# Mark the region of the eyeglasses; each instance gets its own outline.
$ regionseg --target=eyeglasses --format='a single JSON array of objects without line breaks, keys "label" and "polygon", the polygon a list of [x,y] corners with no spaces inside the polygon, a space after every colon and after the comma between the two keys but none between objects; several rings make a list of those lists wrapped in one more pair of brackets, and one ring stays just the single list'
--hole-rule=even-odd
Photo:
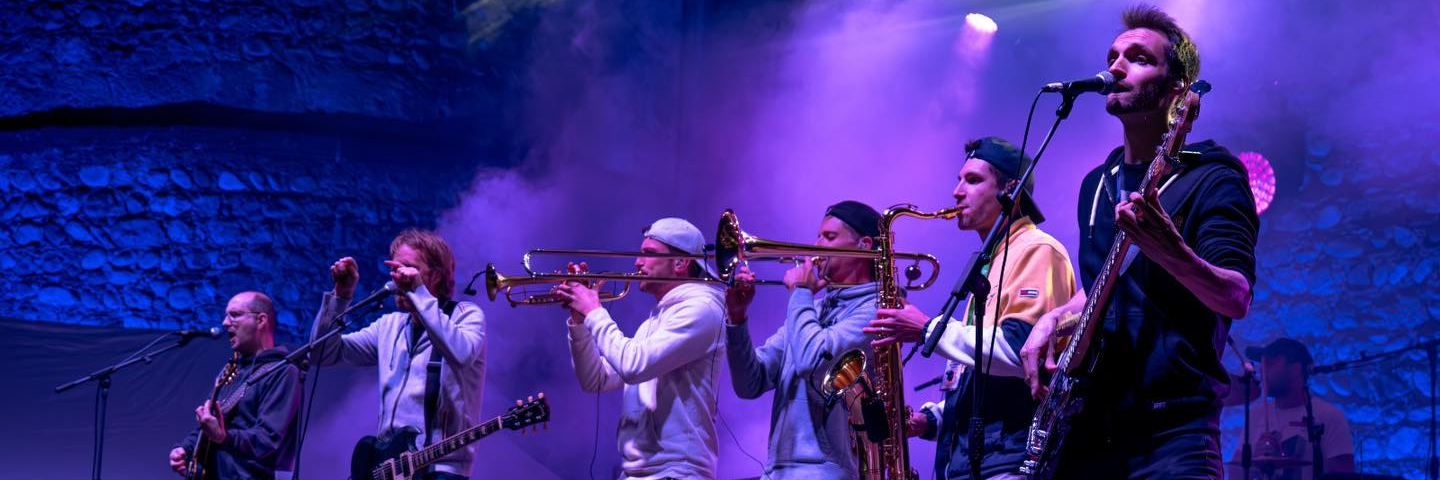
[{"label": "eyeglasses", "polygon": [[258,313],[253,311],[246,311],[242,312],[225,312],[224,318],[232,320],[237,320],[247,315]]}]

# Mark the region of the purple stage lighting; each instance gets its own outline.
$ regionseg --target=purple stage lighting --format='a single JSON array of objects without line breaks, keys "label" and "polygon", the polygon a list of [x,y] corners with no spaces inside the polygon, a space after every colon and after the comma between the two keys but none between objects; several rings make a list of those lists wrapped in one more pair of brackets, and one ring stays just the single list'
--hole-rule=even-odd
[{"label": "purple stage lighting", "polygon": [[1273,200],[1276,188],[1274,171],[1269,161],[1258,152],[1244,152],[1238,155],[1248,173],[1249,184],[1254,196],[1257,214],[1261,214],[1269,207]]}]

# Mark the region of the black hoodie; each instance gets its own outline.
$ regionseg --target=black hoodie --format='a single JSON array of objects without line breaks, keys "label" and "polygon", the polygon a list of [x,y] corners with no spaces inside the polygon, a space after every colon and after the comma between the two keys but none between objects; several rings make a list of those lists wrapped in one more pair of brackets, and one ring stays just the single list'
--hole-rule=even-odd
[{"label": "black hoodie", "polygon": [[[301,404],[301,379],[299,369],[292,364],[278,364],[288,353],[282,345],[259,352],[256,356],[241,357],[235,379],[221,390],[219,404],[240,388],[247,388],[239,402],[223,416],[228,439],[214,448],[215,458],[206,479],[274,479],[276,470],[290,470],[293,465],[298,424],[297,419]],[[192,452],[200,431],[198,427],[174,447]],[[249,387],[242,387],[249,378],[278,367],[281,371],[270,372]]]},{"label": "black hoodie", "polygon": [[[1150,434],[1194,429],[1217,430],[1220,400],[1228,390],[1228,375],[1220,362],[1231,320],[1209,309],[1165,270],[1138,253],[1117,283],[1101,336],[1102,348],[1085,416],[1111,430],[1119,418]],[[1202,259],[1215,266],[1240,272],[1254,286],[1255,276],[1255,248],[1259,223],[1245,168],[1229,151],[1210,141],[1185,146],[1184,151],[1200,152],[1200,158],[1188,161],[1173,175],[1162,182],[1161,201],[1186,243]],[[1080,246],[1078,250],[1081,280],[1089,291],[1114,239],[1114,210],[1119,194],[1135,189],[1146,168],[1122,165],[1124,147],[1114,150],[1103,165],[1091,171],[1082,182],[1078,207]]]}]

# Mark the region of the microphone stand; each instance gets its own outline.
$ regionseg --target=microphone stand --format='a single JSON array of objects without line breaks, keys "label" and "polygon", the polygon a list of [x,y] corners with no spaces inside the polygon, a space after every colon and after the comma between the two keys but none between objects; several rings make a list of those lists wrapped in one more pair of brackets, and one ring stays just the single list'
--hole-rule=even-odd
[{"label": "microphone stand", "polygon": [[[1014,219],[1014,205],[1034,171],[1061,122],[1069,116],[1078,93],[1062,92],[1062,103],[1057,107],[1055,120],[1035,156],[1019,178],[1014,188],[997,194],[997,199],[1001,206],[1001,213],[985,237],[985,243],[980,250],[972,254],[958,279],[942,309],[941,314],[932,321],[936,323],[925,338],[921,354],[927,358],[931,356],[955,311],[966,297],[970,297],[976,335],[974,381],[971,422],[968,427],[970,471],[973,480],[981,479],[980,465],[984,453],[982,404],[985,379],[986,374],[981,367],[985,352],[983,320],[986,302],[991,286],[983,270],[993,259],[994,253],[1002,241],[1007,240],[1010,227]],[[1036,102],[1040,99],[1037,93]]]},{"label": "microphone stand", "polygon": [[1309,386],[1309,377],[1307,373],[1304,384],[1306,415],[1303,420],[1307,431],[1307,438],[1311,445],[1312,453],[1312,478],[1317,479],[1323,478],[1324,466],[1323,448],[1320,442],[1324,433],[1325,425],[1318,425],[1314,420],[1312,395]]},{"label": "microphone stand", "polygon": [[1241,379],[1245,385],[1245,396],[1243,404],[1244,423],[1242,440],[1241,463],[1243,473],[1242,480],[1251,480],[1250,474],[1253,462],[1253,457],[1251,435],[1251,411],[1252,385],[1254,381],[1256,371],[1253,364],[1241,352],[1234,340],[1233,336],[1227,335],[1226,340],[1231,350],[1239,360],[1244,373]]},{"label": "microphone stand", "polygon": [[[1436,383],[1436,365],[1437,349],[1440,349],[1440,338],[1433,338],[1393,350],[1372,355],[1362,352],[1359,358],[1341,361],[1326,365],[1313,366],[1310,373],[1315,374],[1331,373],[1345,370],[1358,366],[1370,365],[1389,358],[1398,356],[1403,353],[1415,350],[1424,350],[1427,355],[1430,395],[1430,410],[1428,439],[1429,445],[1426,478],[1430,480],[1440,479],[1440,459],[1437,459],[1437,429],[1436,404],[1437,400]],[[1309,407],[1307,386],[1307,410]]]},{"label": "microphone stand", "polygon": [[1251,406],[1252,384],[1254,381],[1254,370],[1249,368],[1241,378],[1245,383],[1245,398],[1243,410],[1244,418],[1244,427],[1241,464],[1243,471],[1243,480],[1250,480],[1250,474],[1253,463],[1253,455],[1251,435]]},{"label": "microphone stand", "polygon": [[97,382],[94,412],[94,436],[92,466],[92,480],[101,479],[108,399],[113,374],[126,367],[142,361],[149,365],[157,355],[179,348],[189,343],[194,337],[183,337],[175,342],[150,352],[145,352],[149,345],[122,362],[106,367],[68,383],[55,387],[54,391],[58,394],[90,381]]},{"label": "microphone stand", "polygon": [[[346,317],[355,312],[368,309],[367,314],[380,309],[383,305],[383,296],[378,298],[371,296],[373,300],[352,305],[338,314],[331,320],[334,327],[324,334],[297,348],[282,359],[282,363],[289,363],[297,365],[303,372],[308,365],[308,358],[309,352],[334,337],[341,334],[348,325]],[[252,385],[272,373],[282,369],[272,368],[257,373],[246,380],[245,385]]]}]

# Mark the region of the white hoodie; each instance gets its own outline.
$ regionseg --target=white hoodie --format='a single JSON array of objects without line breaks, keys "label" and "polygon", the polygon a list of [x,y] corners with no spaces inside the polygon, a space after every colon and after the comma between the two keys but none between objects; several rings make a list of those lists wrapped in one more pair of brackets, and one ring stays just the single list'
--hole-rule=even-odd
[{"label": "white hoodie", "polygon": [[631,339],[625,336],[604,308],[596,309],[586,316],[583,325],[570,325],[569,332],[573,363],[582,389],[593,393],[623,388],[622,412],[617,434],[624,479],[686,478],[715,479],[718,446],[714,423],[717,413],[717,380],[724,356],[723,292],[715,286],[695,283],[679,285],[666,294]]}]

